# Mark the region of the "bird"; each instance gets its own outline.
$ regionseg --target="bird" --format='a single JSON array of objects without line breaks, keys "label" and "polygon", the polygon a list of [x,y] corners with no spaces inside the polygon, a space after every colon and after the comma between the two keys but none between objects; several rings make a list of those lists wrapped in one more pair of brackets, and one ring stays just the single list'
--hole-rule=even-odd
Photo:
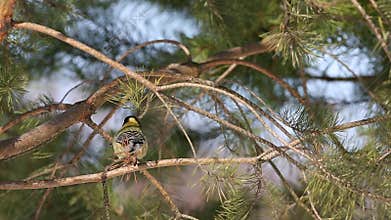
[{"label": "bird", "polygon": [[116,157],[120,160],[130,164],[137,165],[140,159],[142,159],[147,153],[148,148],[148,144],[146,139],[142,131],[140,123],[136,116],[127,116],[124,120],[121,129],[117,133],[114,138],[112,144],[114,153]]}]

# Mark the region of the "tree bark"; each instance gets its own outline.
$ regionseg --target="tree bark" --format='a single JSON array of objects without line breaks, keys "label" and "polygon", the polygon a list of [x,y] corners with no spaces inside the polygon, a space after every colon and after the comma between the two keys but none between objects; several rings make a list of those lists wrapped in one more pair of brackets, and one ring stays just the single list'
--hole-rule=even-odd
[{"label": "tree bark", "polygon": [[6,38],[8,31],[11,25],[13,10],[15,4],[15,0],[1,0],[0,5],[0,43]]}]

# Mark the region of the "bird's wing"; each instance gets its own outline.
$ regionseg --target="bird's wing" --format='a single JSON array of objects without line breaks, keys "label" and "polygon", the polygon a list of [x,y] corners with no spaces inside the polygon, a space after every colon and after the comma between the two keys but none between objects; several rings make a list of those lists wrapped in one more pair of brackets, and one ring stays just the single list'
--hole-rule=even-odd
[{"label": "bird's wing", "polygon": [[142,146],[145,142],[145,138],[140,129],[136,128],[129,128],[120,133],[122,134],[120,134],[116,139],[116,142],[120,144],[125,149],[122,151],[128,151],[126,152],[132,153],[136,151],[140,148],[142,147]]}]

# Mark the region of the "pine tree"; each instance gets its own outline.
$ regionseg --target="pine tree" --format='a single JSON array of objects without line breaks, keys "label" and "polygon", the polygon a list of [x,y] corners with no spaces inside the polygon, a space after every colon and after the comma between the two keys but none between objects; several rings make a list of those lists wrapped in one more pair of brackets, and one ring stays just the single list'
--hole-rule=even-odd
[{"label": "pine tree", "polygon": [[[0,219],[53,219],[59,216],[65,219],[221,219],[388,219],[391,214],[390,160],[391,58],[390,46],[391,4],[388,0],[352,1],[336,0],[229,1],[215,0],[181,1],[151,0],[132,2],[124,1],[3,0],[0,5],[0,177]],[[137,166],[130,164],[112,166],[115,156],[110,145],[114,134],[120,127],[124,117],[130,114],[138,116],[150,147],[148,154]],[[38,82],[46,82],[40,98],[28,98]],[[57,98],[55,85],[69,89]],[[166,37],[150,41],[152,36],[175,36],[176,40]],[[106,202],[103,195],[102,180],[107,188]]]}]

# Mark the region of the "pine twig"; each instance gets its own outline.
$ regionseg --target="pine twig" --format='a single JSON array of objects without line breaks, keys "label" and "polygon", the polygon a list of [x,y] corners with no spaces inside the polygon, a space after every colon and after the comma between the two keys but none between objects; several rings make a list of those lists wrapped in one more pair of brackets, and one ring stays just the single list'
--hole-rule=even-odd
[{"label": "pine twig", "polygon": [[356,8],[357,8],[363,17],[366,21],[368,25],[372,31],[375,35],[379,42],[389,61],[391,62],[391,54],[388,48],[387,42],[383,39],[379,30],[372,21],[370,17],[366,12],[365,10],[360,4],[357,0],[351,0],[351,1]]},{"label": "pine twig", "polygon": [[91,82],[91,80],[85,80],[77,84],[71,88],[66,92],[62,98],[59,103],[63,103],[63,102],[70,93],[81,86],[86,83]]},{"label": "pine twig", "polygon": [[388,151],[378,158],[377,162],[381,162],[383,160],[391,154],[391,149],[388,150]]}]

